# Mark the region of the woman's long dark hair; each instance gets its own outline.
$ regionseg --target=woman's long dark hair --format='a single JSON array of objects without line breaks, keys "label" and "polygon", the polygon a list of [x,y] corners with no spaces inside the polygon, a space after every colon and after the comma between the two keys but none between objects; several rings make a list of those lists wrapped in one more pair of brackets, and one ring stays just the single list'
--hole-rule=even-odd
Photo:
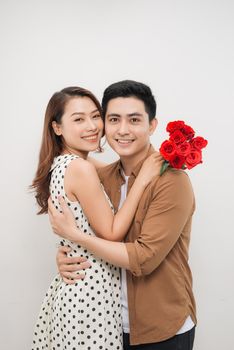
[{"label": "woman's long dark hair", "polygon": [[48,213],[48,204],[47,202],[50,195],[49,191],[49,187],[51,175],[50,172],[51,166],[55,157],[61,154],[63,150],[63,145],[62,138],[56,135],[52,127],[52,122],[54,121],[59,124],[61,124],[61,119],[64,113],[66,104],[74,97],[89,97],[94,103],[102,116],[102,111],[101,106],[97,99],[90,91],[80,87],[67,87],[60,91],[55,93],[51,98],[47,106],[45,115],[43,133],[41,146],[39,156],[39,162],[35,177],[30,187],[36,192],[35,197],[40,208],[38,214]]}]

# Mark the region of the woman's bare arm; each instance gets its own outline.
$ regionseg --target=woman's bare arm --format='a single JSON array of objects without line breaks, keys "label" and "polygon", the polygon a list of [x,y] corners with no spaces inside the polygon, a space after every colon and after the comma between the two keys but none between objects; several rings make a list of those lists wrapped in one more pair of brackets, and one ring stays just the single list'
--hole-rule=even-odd
[{"label": "woman's bare arm", "polygon": [[97,173],[93,165],[84,159],[79,158],[71,162],[65,174],[65,189],[68,196],[73,201],[77,200],[79,201],[84,212],[96,234],[102,238],[115,241],[121,241],[127,232],[135,213],[137,207],[144,190],[149,183],[155,176],[159,176],[159,172],[161,167],[161,156],[154,154],[147,159],[143,165],[141,170],[132,187],[121,209],[114,216],[100,183]]}]

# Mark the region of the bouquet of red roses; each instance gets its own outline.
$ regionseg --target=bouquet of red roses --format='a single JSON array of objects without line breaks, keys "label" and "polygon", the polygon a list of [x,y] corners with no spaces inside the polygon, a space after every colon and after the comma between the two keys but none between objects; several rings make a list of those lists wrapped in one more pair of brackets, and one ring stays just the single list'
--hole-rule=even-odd
[{"label": "bouquet of red roses", "polygon": [[184,121],[174,121],[167,124],[166,130],[169,134],[169,140],[165,140],[161,145],[159,150],[164,160],[161,170],[161,176],[168,167],[179,169],[190,169],[201,163],[202,163],[202,149],[207,146],[208,141],[200,136],[195,137],[195,132],[191,126],[185,124]]}]

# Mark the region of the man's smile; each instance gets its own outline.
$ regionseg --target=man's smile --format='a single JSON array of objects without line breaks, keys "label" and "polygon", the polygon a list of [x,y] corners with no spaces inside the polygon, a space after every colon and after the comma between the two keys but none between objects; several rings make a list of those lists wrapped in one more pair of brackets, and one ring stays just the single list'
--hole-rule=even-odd
[{"label": "man's smile", "polygon": [[123,145],[128,145],[134,142],[134,139],[116,139],[114,140],[118,142],[118,144]]}]

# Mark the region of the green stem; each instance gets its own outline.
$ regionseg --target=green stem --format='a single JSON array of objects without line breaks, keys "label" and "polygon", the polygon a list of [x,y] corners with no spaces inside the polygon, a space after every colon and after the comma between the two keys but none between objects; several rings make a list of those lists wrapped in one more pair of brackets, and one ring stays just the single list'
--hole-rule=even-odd
[{"label": "green stem", "polygon": [[168,161],[164,160],[164,161],[161,168],[160,172],[160,176],[164,173],[169,166],[170,165]]}]

